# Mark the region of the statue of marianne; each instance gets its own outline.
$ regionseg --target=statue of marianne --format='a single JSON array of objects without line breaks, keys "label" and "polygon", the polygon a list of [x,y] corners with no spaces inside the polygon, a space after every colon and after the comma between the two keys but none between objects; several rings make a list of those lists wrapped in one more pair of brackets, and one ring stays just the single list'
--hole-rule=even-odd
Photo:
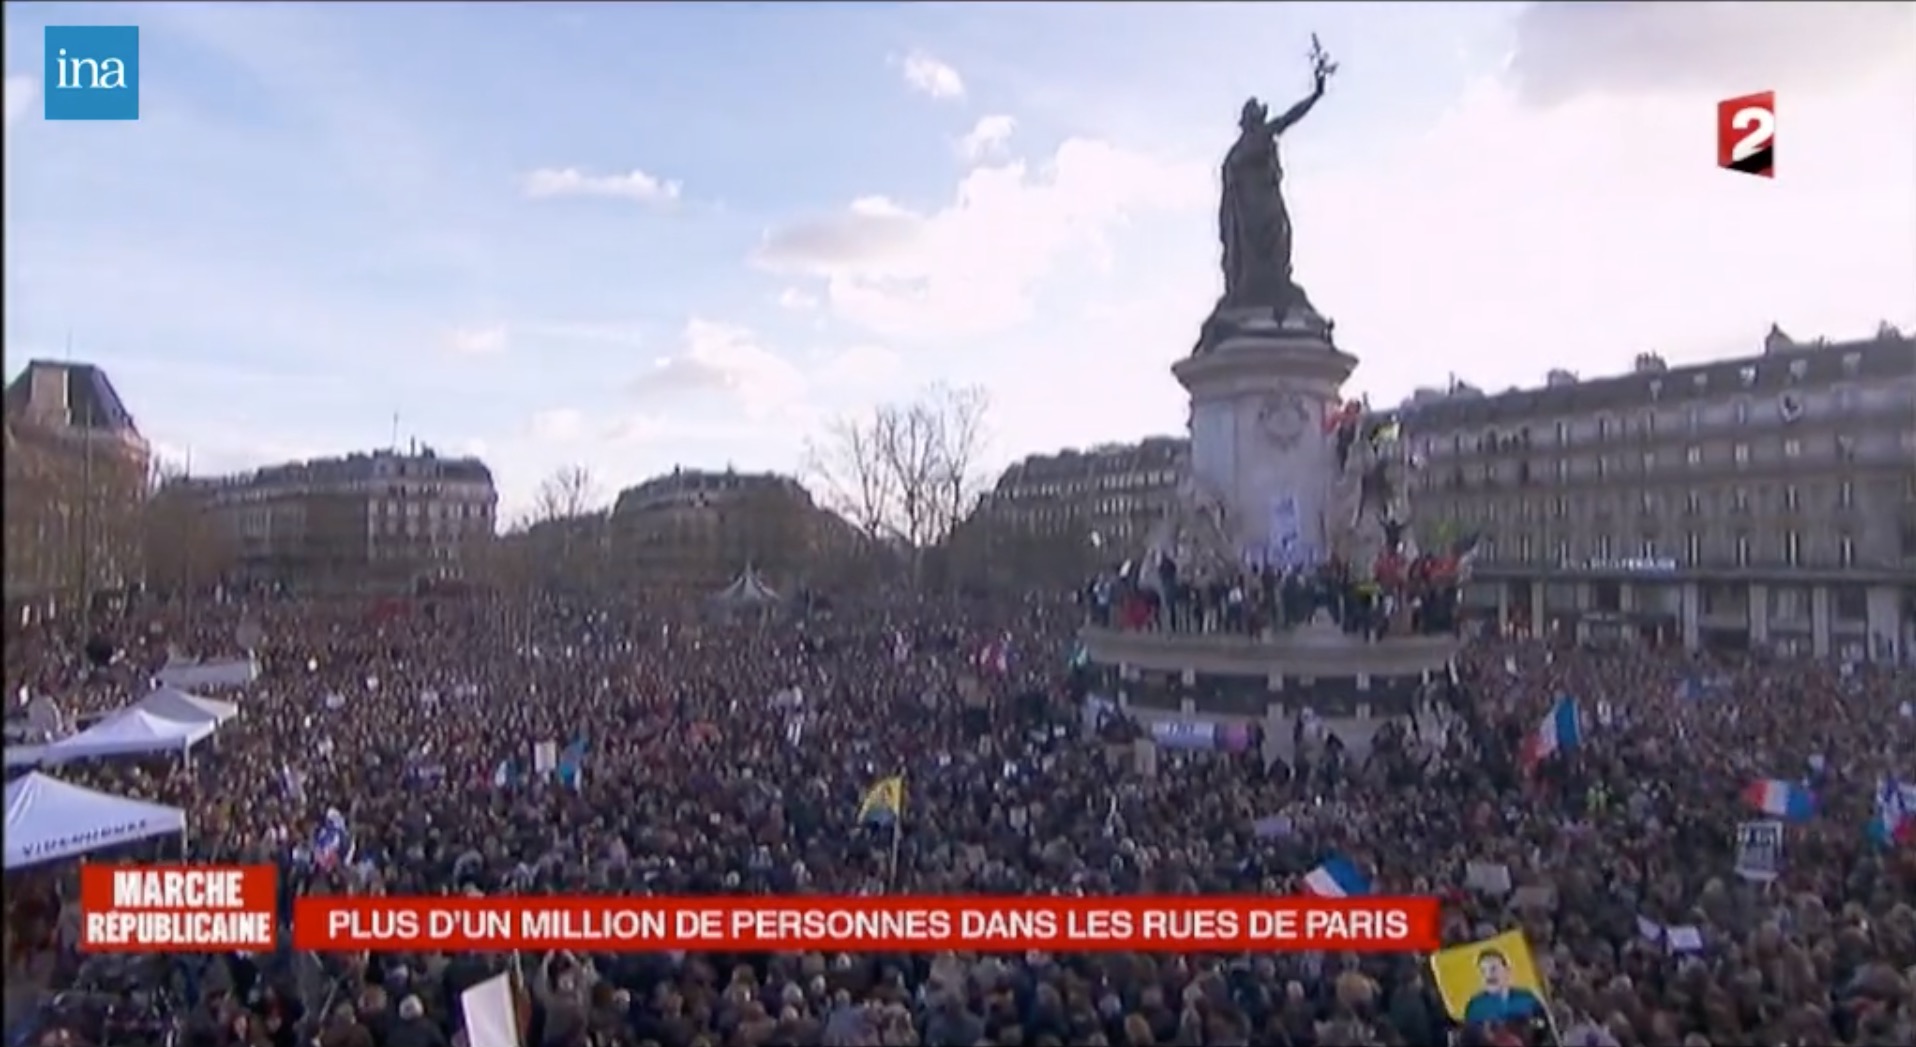
[{"label": "statue of marianne", "polygon": [[1292,275],[1293,230],[1282,192],[1282,172],[1277,139],[1313,109],[1337,68],[1313,36],[1312,55],[1314,91],[1275,119],[1269,118],[1267,106],[1253,97],[1244,104],[1239,121],[1240,134],[1222,162],[1222,188],[1219,217],[1224,291],[1217,312],[1266,308],[1280,315],[1292,307],[1310,308],[1308,300]]}]

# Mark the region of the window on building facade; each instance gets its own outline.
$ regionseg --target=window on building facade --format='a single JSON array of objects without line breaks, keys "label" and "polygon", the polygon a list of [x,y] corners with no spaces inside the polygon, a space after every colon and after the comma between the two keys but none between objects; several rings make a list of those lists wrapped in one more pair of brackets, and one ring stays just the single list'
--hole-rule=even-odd
[{"label": "window on building facade", "polygon": [[1735,565],[1739,567],[1748,567],[1751,559],[1751,540],[1748,535],[1738,534],[1734,540]]},{"label": "window on building facade", "polygon": [[1571,561],[1571,542],[1566,538],[1559,538],[1556,542],[1556,562],[1559,566],[1568,565]]},{"label": "window on building facade", "polygon": [[1596,554],[1598,559],[1605,562],[1613,561],[1613,545],[1611,536],[1606,534],[1598,536],[1596,544],[1597,548]]},{"label": "window on building facade", "polygon": [[1597,419],[1597,435],[1600,440],[1605,440],[1610,438],[1612,434],[1612,419],[1606,415],[1599,415]]},{"label": "window on building facade", "polygon": [[1658,505],[1658,497],[1655,492],[1644,491],[1639,493],[1639,512],[1644,515],[1655,515]]},{"label": "window on building facade", "polygon": [[1739,426],[1747,424],[1749,420],[1750,406],[1747,400],[1739,400],[1734,403],[1733,410],[1734,421]]},{"label": "window on building facade", "polygon": [[1644,452],[1642,456],[1642,468],[1645,473],[1655,472],[1656,467],[1657,457],[1654,451]]},{"label": "window on building facade", "polygon": [[1849,509],[1854,507],[1854,486],[1851,480],[1841,480],[1837,486],[1838,497],[1837,501],[1840,508]]},{"label": "window on building facade", "polygon": [[1748,513],[1750,508],[1750,500],[1748,488],[1739,486],[1732,489],[1731,506],[1733,511],[1739,513]]},{"label": "window on building facade", "polygon": [[1782,499],[1785,510],[1793,512],[1800,509],[1800,493],[1798,487],[1793,484],[1786,484],[1782,489]]},{"label": "window on building facade", "polygon": [[1686,461],[1689,466],[1699,466],[1703,459],[1701,446],[1691,445],[1686,448]]},{"label": "window on building facade", "polygon": [[1554,463],[1554,471],[1556,480],[1562,482],[1567,480],[1569,473],[1569,464],[1567,460],[1563,459],[1557,459]]},{"label": "window on building facade", "polygon": [[1527,563],[1534,559],[1534,553],[1532,536],[1528,534],[1521,534],[1518,538],[1518,549],[1520,561]]},{"label": "window on building facade", "polygon": [[1838,563],[1841,568],[1853,568],[1856,563],[1856,555],[1855,542],[1852,536],[1845,534],[1839,535],[1837,541]]},{"label": "window on building facade", "polygon": [[1693,404],[1686,407],[1684,412],[1686,424],[1689,431],[1693,433],[1701,430],[1704,416],[1702,408],[1698,405]]},{"label": "window on building facade", "polygon": [[1570,442],[1571,426],[1567,421],[1560,420],[1555,423],[1555,439],[1558,446],[1565,446]]},{"label": "window on building facade", "polygon": [[1568,507],[1568,503],[1566,497],[1562,495],[1556,495],[1551,500],[1551,513],[1552,517],[1560,519],[1567,515]]},{"label": "window on building facade", "polygon": [[1861,354],[1857,352],[1849,352],[1842,357],[1841,366],[1846,375],[1855,375],[1860,370]]},{"label": "window on building facade", "polygon": [[1801,537],[1798,531],[1786,530],[1782,537],[1783,556],[1786,566],[1797,567],[1801,566]]},{"label": "window on building facade", "polygon": [[1685,513],[1692,516],[1700,514],[1702,505],[1702,497],[1699,492],[1692,490],[1685,493]]},{"label": "window on building facade", "polygon": [[1799,439],[1792,437],[1783,440],[1783,454],[1786,459],[1795,459],[1801,457],[1802,445]]},{"label": "window on building facade", "polygon": [[1745,443],[1739,442],[1733,445],[1732,458],[1736,465],[1745,466],[1749,465],[1750,455],[1749,446]]},{"label": "window on building facade", "polygon": [[1607,478],[1608,472],[1609,460],[1607,455],[1599,455],[1594,461],[1595,476],[1599,481]]},{"label": "window on building facade", "polygon": [[1702,535],[1696,532],[1688,532],[1686,536],[1685,544],[1687,561],[1686,566],[1694,567],[1700,564],[1702,560]]}]

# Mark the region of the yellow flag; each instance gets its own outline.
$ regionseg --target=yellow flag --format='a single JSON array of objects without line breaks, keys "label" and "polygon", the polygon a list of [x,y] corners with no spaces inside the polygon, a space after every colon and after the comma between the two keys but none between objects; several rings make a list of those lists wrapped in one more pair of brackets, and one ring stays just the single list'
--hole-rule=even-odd
[{"label": "yellow flag", "polygon": [[857,817],[858,822],[894,823],[902,818],[905,796],[904,780],[902,776],[891,776],[878,781],[869,788],[859,806]]}]

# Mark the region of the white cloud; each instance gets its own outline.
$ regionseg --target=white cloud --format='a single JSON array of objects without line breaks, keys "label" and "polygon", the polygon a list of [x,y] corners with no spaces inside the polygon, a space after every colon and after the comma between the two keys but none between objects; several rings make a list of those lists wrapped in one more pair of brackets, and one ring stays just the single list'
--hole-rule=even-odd
[{"label": "white cloud", "polygon": [[988,115],[980,118],[971,130],[958,141],[958,151],[964,159],[974,161],[998,154],[1002,152],[1016,128],[1016,119],[1008,115]]},{"label": "white cloud", "polygon": [[814,295],[795,287],[787,287],[781,291],[777,299],[777,303],[780,307],[796,311],[809,311],[817,308],[820,303],[818,298]]},{"label": "white cloud", "polygon": [[799,408],[809,385],[801,370],[759,344],[754,334],[746,328],[694,318],[688,322],[679,352],[655,360],[653,366],[633,382],[633,391],[644,399],[673,401],[677,397],[721,394],[735,400],[751,418],[760,419]]},{"label": "white cloud", "polygon": [[913,51],[898,62],[906,82],[912,89],[935,99],[950,100],[964,97],[966,88],[961,76],[953,67],[923,51]]},{"label": "white cloud", "polygon": [[38,96],[38,82],[33,76],[22,74],[6,75],[4,83],[4,127],[11,127],[30,112]]},{"label": "white cloud", "polygon": [[1758,90],[1814,89],[1854,81],[1893,61],[1908,65],[1916,56],[1916,23],[1908,3],[1783,3],[1742,1],[1717,3],[1529,4],[1516,14],[1516,50],[1510,63],[1516,87],[1524,100],[1548,104],[1589,93],[1652,94],[1674,90],[1729,95]]},{"label": "white cloud", "polygon": [[899,379],[904,373],[903,362],[897,353],[885,347],[869,344],[862,344],[849,347],[827,358],[817,372],[819,386],[840,391],[859,391],[881,388]]},{"label": "white cloud", "polygon": [[494,355],[503,352],[508,346],[510,339],[509,331],[503,326],[484,327],[459,329],[450,333],[446,339],[448,348],[459,355],[472,356]]},{"label": "white cloud", "polygon": [[1104,234],[1138,211],[1167,208],[1198,208],[1211,198],[1210,173],[1206,165],[1174,163],[1093,140],[1071,139],[1041,169],[1033,170],[1022,161],[974,169],[959,183],[953,204],[934,214],[917,214],[881,197],[863,198],[839,215],[772,231],[758,250],[757,261],[767,268],[822,278],[830,307],[841,317],[883,336],[957,337],[1004,331],[1029,317],[1033,290],[1072,254],[1090,255],[1104,248]]},{"label": "white cloud", "polygon": [[574,196],[621,198],[643,203],[660,204],[678,200],[682,187],[679,182],[662,179],[637,169],[623,174],[594,175],[571,167],[537,169],[524,178],[524,192],[531,198]]},{"label": "white cloud", "polygon": [[532,416],[528,424],[528,430],[533,439],[548,443],[561,443],[574,441],[580,438],[586,429],[583,412],[573,408],[563,407],[539,411]]}]

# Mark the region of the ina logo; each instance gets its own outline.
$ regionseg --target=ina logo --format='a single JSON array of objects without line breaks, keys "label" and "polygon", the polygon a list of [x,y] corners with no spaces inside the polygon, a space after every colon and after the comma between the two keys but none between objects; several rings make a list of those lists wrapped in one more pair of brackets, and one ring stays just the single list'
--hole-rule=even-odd
[{"label": "ina logo", "polygon": [[46,26],[44,41],[44,117],[50,121],[89,120],[137,120],[139,116],[139,28],[130,26]]}]

